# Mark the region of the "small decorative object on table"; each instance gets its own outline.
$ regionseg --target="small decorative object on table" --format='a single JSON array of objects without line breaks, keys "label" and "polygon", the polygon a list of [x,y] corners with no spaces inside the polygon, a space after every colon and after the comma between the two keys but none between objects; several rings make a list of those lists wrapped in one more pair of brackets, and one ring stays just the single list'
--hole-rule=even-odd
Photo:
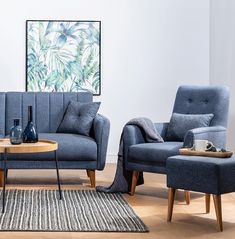
[{"label": "small decorative object on table", "polygon": [[25,143],[34,143],[38,142],[38,135],[34,126],[33,119],[32,114],[33,116],[32,107],[33,106],[28,106],[28,123],[24,131],[22,136],[24,144]]},{"label": "small decorative object on table", "polygon": [[15,145],[23,143],[22,142],[22,127],[19,125],[20,121],[19,119],[14,119],[14,126],[11,128],[10,133],[10,140],[11,144]]}]

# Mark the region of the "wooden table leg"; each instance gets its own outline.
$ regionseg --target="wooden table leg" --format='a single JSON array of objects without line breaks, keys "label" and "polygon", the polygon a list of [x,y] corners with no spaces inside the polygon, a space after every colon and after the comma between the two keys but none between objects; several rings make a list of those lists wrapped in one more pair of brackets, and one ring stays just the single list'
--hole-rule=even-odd
[{"label": "wooden table leg", "polygon": [[210,211],[210,194],[205,194],[205,201],[206,209],[206,213],[209,213]]},{"label": "wooden table leg", "polygon": [[175,195],[176,189],[172,188],[169,188],[168,191],[168,210],[167,221],[170,222],[171,222],[172,218],[173,208]]},{"label": "wooden table leg", "polygon": [[221,231],[223,231],[222,216],[222,212],[221,199],[221,195],[213,195],[213,199],[215,208],[217,221],[217,224],[219,231],[223,232]]}]

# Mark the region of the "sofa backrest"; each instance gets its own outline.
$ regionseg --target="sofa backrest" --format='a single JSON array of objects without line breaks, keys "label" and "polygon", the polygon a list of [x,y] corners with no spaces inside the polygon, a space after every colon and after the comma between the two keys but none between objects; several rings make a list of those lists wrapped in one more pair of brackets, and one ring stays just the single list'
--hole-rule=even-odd
[{"label": "sofa backrest", "polygon": [[229,99],[229,91],[228,87],[224,86],[179,86],[176,96],[175,103],[173,108],[173,112],[177,113],[188,114],[206,114],[210,113],[215,114],[211,122],[211,126],[222,126],[226,127],[228,119]]},{"label": "sofa backrest", "polygon": [[21,125],[23,128],[27,125],[28,117],[28,106],[31,105],[33,106],[33,120],[35,124],[36,128],[39,133],[50,132],[52,133],[56,131],[61,121],[66,108],[70,100],[82,102],[92,102],[93,98],[92,93],[86,92],[75,92],[77,93],[61,92],[52,93],[44,92],[2,92],[0,95],[0,135],[4,136],[9,134],[11,126],[13,125],[13,119],[18,118],[20,119]]}]

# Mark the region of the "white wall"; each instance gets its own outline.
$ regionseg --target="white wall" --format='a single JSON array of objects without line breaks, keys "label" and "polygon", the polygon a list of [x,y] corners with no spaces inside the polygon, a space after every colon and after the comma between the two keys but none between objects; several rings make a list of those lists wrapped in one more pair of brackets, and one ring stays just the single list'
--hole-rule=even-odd
[{"label": "white wall", "polygon": [[169,121],[177,87],[182,84],[209,84],[209,0],[74,0],[61,1],[55,0],[42,0],[38,1],[22,0],[18,1],[8,0],[0,5],[0,27],[1,31],[0,44],[0,68],[1,74],[0,91],[23,91],[25,87],[25,19],[59,19],[78,20],[97,19],[102,21],[102,96],[95,99],[103,102],[100,111],[111,119],[111,132],[108,153],[113,155],[117,153],[119,139],[123,125],[131,118],[139,116],[145,116],[150,118],[154,121]]},{"label": "white wall", "polygon": [[235,150],[235,143],[234,139],[235,131],[235,93],[234,95],[235,87],[235,13],[235,0],[228,0],[224,1],[220,0],[211,0],[210,3],[210,84],[224,84],[230,86],[230,110],[229,114],[228,137],[228,148]]}]

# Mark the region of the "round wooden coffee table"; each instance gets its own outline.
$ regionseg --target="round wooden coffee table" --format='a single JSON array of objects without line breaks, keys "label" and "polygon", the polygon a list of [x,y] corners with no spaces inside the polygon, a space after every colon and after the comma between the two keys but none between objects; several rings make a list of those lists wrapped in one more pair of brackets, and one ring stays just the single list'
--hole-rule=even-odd
[{"label": "round wooden coffee table", "polygon": [[15,145],[11,144],[9,139],[0,139],[0,148],[1,160],[3,157],[4,163],[4,182],[3,186],[2,213],[4,213],[5,207],[5,189],[7,178],[7,154],[11,154],[12,153],[16,154],[25,153],[38,153],[49,152],[54,151],[54,156],[56,168],[57,175],[57,179],[59,192],[60,200],[62,199],[61,189],[60,185],[59,172],[57,156],[58,143],[56,141],[46,140],[40,140],[36,143],[21,143],[23,144]]}]

